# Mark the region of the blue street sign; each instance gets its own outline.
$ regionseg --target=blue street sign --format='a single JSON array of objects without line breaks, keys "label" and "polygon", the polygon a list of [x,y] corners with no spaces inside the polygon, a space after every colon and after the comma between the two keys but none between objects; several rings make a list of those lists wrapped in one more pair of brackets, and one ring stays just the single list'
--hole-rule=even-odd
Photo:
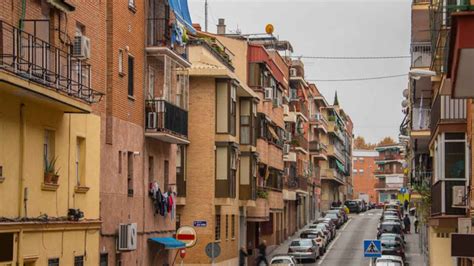
[{"label": "blue street sign", "polygon": [[407,191],[408,190],[404,187],[403,186],[400,190],[400,191],[401,194],[405,194]]},{"label": "blue street sign", "polygon": [[379,240],[364,240],[363,244],[364,248],[364,257],[374,258],[375,257],[381,257],[382,255],[381,241]]},{"label": "blue street sign", "polygon": [[193,221],[193,226],[196,227],[207,227],[207,221],[203,220],[196,220],[198,221]]}]

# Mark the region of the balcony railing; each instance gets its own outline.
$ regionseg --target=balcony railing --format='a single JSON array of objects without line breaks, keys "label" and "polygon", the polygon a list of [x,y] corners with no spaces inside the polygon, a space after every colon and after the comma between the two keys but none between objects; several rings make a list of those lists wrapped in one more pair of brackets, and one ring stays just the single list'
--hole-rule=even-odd
[{"label": "balcony railing", "polygon": [[467,103],[466,99],[453,99],[448,95],[437,95],[431,110],[431,123],[430,128],[433,135],[434,132],[438,124],[444,121],[450,120],[465,121],[466,119],[467,107]]},{"label": "balcony railing", "polygon": [[311,152],[326,153],[328,148],[327,149],[327,145],[319,141],[310,141],[309,144],[309,151]]},{"label": "balcony railing", "polygon": [[3,21],[0,21],[0,68],[30,81],[43,85],[60,93],[88,103],[94,103],[101,100],[103,94],[91,89],[91,71],[90,66],[78,58],[73,56],[68,52],[55,47],[50,43],[40,39],[33,35],[19,29]]},{"label": "balcony railing", "polygon": [[188,134],[188,112],[164,100],[146,100],[146,131],[155,131],[176,134],[182,137],[187,138]]},{"label": "balcony railing", "polygon": [[170,19],[166,18],[147,18],[147,47],[166,47],[172,50],[177,54],[186,59],[188,58],[187,54],[187,50],[185,46],[177,45],[172,45],[172,40],[171,36],[172,26],[170,22]]},{"label": "balcony railing", "polygon": [[384,154],[378,154],[380,155],[375,158],[376,161],[380,161],[397,160],[401,160],[402,158],[401,154],[397,153],[392,153],[386,154],[382,153]]},{"label": "balcony railing", "polygon": [[432,173],[433,172],[420,172],[414,171],[412,174],[410,183],[413,185],[422,186],[431,187]]},{"label": "balcony railing", "polygon": [[286,186],[291,189],[297,189],[306,191],[308,187],[308,183],[307,178],[303,177],[289,177],[286,183]]},{"label": "balcony railing", "polygon": [[374,175],[381,175],[398,174],[402,174],[403,172],[401,168],[398,168],[394,170],[392,169],[378,169],[374,170]]},{"label": "balcony railing", "polygon": [[[431,205],[431,216],[450,215],[455,215],[462,216],[466,214],[466,208],[462,207],[453,207],[453,186],[460,186],[465,187],[465,191],[467,190],[465,181],[451,181],[447,180],[445,181],[439,181],[432,186],[431,193],[432,202]],[[461,194],[462,200],[469,201],[467,194],[462,196]],[[442,194],[444,190],[444,195]]]},{"label": "balcony railing", "polygon": [[412,130],[428,130],[430,129],[431,109],[427,108],[413,108],[412,115]]},{"label": "balcony railing", "polygon": [[377,182],[376,182],[374,186],[375,189],[382,189],[386,188],[386,184],[385,180],[381,180]]},{"label": "balcony railing", "polygon": [[411,49],[411,66],[414,67],[430,67],[432,58],[431,57],[431,43],[427,42],[426,43],[422,42],[424,43],[413,43]]},{"label": "balcony railing", "polygon": [[295,146],[303,148],[304,150],[308,150],[309,146],[308,141],[305,136],[306,135],[299,134],[295,136],[293,136],[292,140],[292,144]]}]

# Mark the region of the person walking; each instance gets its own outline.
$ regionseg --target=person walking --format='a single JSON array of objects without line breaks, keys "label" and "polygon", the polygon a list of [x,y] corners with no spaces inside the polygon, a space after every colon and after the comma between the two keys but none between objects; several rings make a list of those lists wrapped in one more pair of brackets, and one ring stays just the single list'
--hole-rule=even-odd
[{"label": "person walking", "polygon": [[418,234],[418,231],[419,221],[417,217],[418,216],[415,216],[414,223],[415,234]]},{"label": "person walking", "polygon": [[404,208],[405,212],[408,212],[409,202],[407,199],[405,199],[404,204]]},{"label": "person walking", "polygon": [[266,240],[263,240],[261,244],[258,246],[259,254],[257,258],[257,262],[256,265],[259,266],[262,262],[266,265],[268,266],[269,264],[266,257],[266,248],[267,248],[266,244]]},{"label": "person walking", "polygon": [[405,216],[403,220],[405,232],[408,234],[410,233],[411,222],[409,217],[408,214],[405,214]]},{"label": "person walking", "polygon": [[239,266],[245,266],[246,264],[246,257],[248,257],[248,254],[246,250],[245,246],[241,246],[241,248],[239,254]]}]

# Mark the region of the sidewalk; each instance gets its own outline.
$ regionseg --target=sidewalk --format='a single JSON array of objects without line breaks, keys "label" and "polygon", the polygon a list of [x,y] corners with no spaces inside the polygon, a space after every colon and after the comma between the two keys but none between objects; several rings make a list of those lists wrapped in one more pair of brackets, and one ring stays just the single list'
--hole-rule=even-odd
[{"label": "sidewalk", "polygon": [[411,222],[412,220],[411,229],[411,233],[405,235],[406,245],[407,248],[406,253],[407,261],[409,265],[420,266],[425,265],[424,259],[420,249],[419,241],[419,233],[415,235],[415,231],[413,223],[414,217],[414,216],[410,216]]},{"label": "sidewalk", "polygon": [[[301,229],[297,231],[291,236],[286,240],[279,245],[276,245],[268,248],[269,250],[267,254],[267,259],[270,261],[273,256],[280,254],[287,254],[288,252],[288,248],[292,240],[299,237],[300,233],[308,228],[313,222],[312,220],[310,223],[306,225]],[[271,252],[270,250],[271,248]]]}]

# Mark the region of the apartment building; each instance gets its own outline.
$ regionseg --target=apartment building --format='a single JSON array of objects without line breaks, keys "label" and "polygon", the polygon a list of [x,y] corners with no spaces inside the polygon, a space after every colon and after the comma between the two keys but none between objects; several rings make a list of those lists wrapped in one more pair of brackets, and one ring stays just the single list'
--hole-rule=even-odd
[{"label": "apartment building", "polygon": [[320,161],[321,175],[321,210],[324,211],[329,209],[334,202],[343,202],[347,199],[352,199],[352,179],[351,175],[352,169],[352,132],[353,126],[350,118],[339,105],[336,93],[334,104],[324,108],[323,115],[326,115],[328,123],[327,134],[323,139],[323,143],[328,146],[327,155],[327,160]]},{"label": "apartment building", "polygon": [[0,264],[15,265],[99,265],[99,233],[101,222],[99,212],[99,200],[101,153],[100,146],[101,118],[100,113],[106,108],[103,96],[105,89],[105,63],[102,59],[105,49],[105,38],[91,38],[95,32],[105,32],[104,19],[105,3],[85,4],[74,4],[64,1],[1,1],[0,6],[0,208]]},{"label": "apartment building", "polygon": [[382,203],[393,200],[399,200],[404,203],[404,198],[399,198],[400,192],[401,189],[406,187],[406,183],[403,169],[405,146],[398,144],[392,144],[388,145],[380,145],[375,148],[375,151],[379,153],[375,159],[375,163],[377,166],[373,171],[374,176],[378,179],[374,187],[377,194],[376,203]]},{"label": "apartment building", "polygon": [[188,70],[190,66],[185,38],[177,34],[193,33],[186,2],[181,0],[182,7],[176,6],[176,1],[159,0],[141,1],[115,1],[109,0],[106,7],[106,45],[107,71],[106,94],[107,102],[102,122],[102,133],[101,202],[100,209],[102,222],[100,245],[99,249],[104,263],[123,265],[159,265],[170,262],[176,254],[170,249],[185,245],[171,238],[176,232],[177,219],[175,206],[182,204],[183,186],[187,174],[186,167],[188,136],[188,111],[189,83]]},{"label": "apartment building", "polygon": [[353,198],[363,199],[367,202],[371,202],[374,203],[378,202],[378,196],[375,190],[378,181],[374,174],[374,172],[378,167],[375,161],[379,155],[378,151],[372,150],[359,150],[353,149],[353,167],[352,172],[354,192]]},{"label": "apartment building", "polygon": [[410,176],[412,184],[418,191],[430,190],[431,204],[430,209],[422,209],[422,241],[429,244],[429,249],[423,251],[431,265],[472,265],[472,261],[463,257],[472,257],[472,252],[467,252],[461,247],[470,245],[474,239],[470,227],[471,216],[468,189],[473,175],[469,172],[472,153],[469,148],[472,137],[472,90],[468,89],[473,81],[468,73],[473,64],[468,59],[468,49],[474,47],[472,38],[473,18],[473,1],[414,1],[412,5],[412,71],[407,95],[409,123],[407,127],[410,138],[409,152],[410,156]]}]

